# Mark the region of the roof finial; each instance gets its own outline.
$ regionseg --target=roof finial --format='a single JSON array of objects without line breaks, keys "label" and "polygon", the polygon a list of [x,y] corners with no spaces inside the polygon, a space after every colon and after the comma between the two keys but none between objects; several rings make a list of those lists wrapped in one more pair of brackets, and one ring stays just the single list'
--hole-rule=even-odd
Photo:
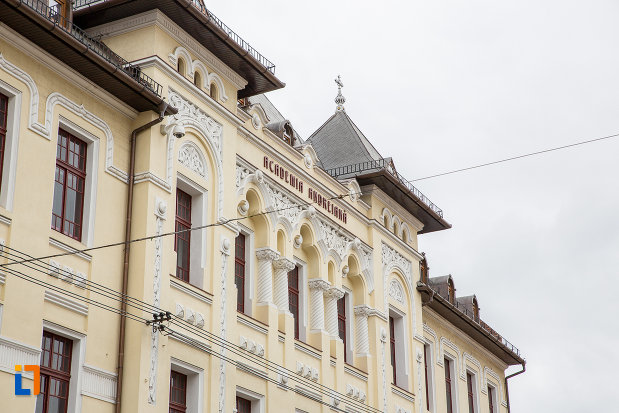
[{"label": "roof finial", "polygon": [[336,107],[336,112],[345,111],[344,106],[344,104],[346,100],[344,96],[343,96],[341,92],[341,88],[344,86],[340,76],[339,74],[338,76],[335,80],[336,85],[337,83],[338,89],[338,94],[334,100],[337,106]]}]

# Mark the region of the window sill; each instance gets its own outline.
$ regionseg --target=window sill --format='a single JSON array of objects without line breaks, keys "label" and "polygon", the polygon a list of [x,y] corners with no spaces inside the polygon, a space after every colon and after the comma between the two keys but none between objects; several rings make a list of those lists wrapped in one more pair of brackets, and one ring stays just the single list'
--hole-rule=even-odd
[{"label": "window sill", "polygon": [[0,223],[4,224],[8,226],[10,226],[12,222],[12,218],[9,217],[9,216],[2,214],[0,214]]},{"label": "window sill", "polygon": [[393,393],[409,401],[414,402],[414,400],[415,394],[410,392],[407,390],[393,383],[391,383],[392,394]]},{"label": "window sill", "polygon": [[310,345],[295,338],[294,341],[295,348],[308,354],[320,360],[322,359],[322,351]]},{"label": "window sill", "polygon": [[92,262],[92,256],[86,253],[82,252],[77,252],[85,248],[85,245],[80,242],[52,229],[54,235],[58,234],[64,239],[74,245],[71,245],[61,241],[51,236],[49,238],[49,244],[63,251],[71,253],[76,256],[88,262]]},{"label": "window sill", "polygon": [[249,316],[243,313],[237,311],[237,321],[263,334],[267,335],[268,331],[269,325],[265,324],[260,321]]},{"label": "window sill", "polygon": [[356,373],[364,376],[366,381],[367,381],[367,378],[368,372],[365,371],[353,365],[348,363],[349,362],[344,362],[344,367],[349,369],[354,373]]},{"label": "window sill", "polygon": [[171,274],[170,275],[170,287],[190,295],[207,304],[212,304],[212,299],[213,295],[210,293],[182,280]]}]

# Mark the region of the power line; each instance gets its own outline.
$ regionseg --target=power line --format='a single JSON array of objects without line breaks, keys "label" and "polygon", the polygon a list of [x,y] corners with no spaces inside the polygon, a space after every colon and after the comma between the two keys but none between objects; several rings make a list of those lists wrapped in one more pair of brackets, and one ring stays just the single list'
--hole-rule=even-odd
[{"label": "power line", "polygon": [[[379,412],[375,408],[363,404],[345,395],[319,383],[315,383],[297,375],[292,371],[272,361],[253,354],[240,351],[237,346],[227,340],[200,328],[179,317],[175,316],[176,321],[172,321],[173,325],[207,340],[223,349],[254,363],[261,367],[279,374],[286,373],[289,380],[303,385],[310,389],[328,397],[339,397],[348,405],[369,412]],[[128,312],[124,313],[108,305],[38,279],[12,268],[6,268],[8,273],[38,285],[49,288],[55,291],[64,293],[71,297],[126,317],[135,321],[144,323],[150,320]],[[89,291],[119,302],[126,302],[128,306],[149,313],[157,313],[162,311],[160,308],[102,285],[90,280],[81,280],[84,284],[84,288]],[[69,272],[35,259],[44,265],[34,262],[17,262],[22,256],[31,257],[28,254],[8,246],[4,246],[6,258],[36,271],[47,274],[51,271],[64,274],[66,278],[73,275]],[[291,389],[314,400],[315,398],[306,395],[299,391]],[[285,387],[282,383],[277,382],[278,385]],[[15,251],[19,254],[6,251]],[[238,366],[237,362],[233,363]]]},{"label": "power line", "polygon": [[414,182],[433,178],[457,173],[465,171],[484,167],[524,158],[546,153],[568,148],[613,138],[618,137],[619,134],[614,134],[606,136],[588,140],[578,142],[571,144],[561,146],[538,151],[511,157],[499,160],[454,170],[427,176],[410,180],[409,182]]},{"label": "power line", "polygon": [[[0,268],[10,265],[20,264],[25,262],[79,254],[106,248],[130,244],[143,241],[147,241],[178,234],[214,227],[226,225],[230,223],[265,215],[274,212],[279,212],[295,208],[301,208],[319,203],[311,201],[304,203],[267,211],[261,212],[243,217],[232,218],[222,221],[170,232],[142,237],[126,241],[115,242],[93,247],[81,249],[74,249],[71,251],[39,257],[34,257],[26,260],[9,263],[0,264]],[[337,195],[324,199],[327,200],[343,199],[352,195],[359,195],[363,192],[352,192],[350,193]]]}]

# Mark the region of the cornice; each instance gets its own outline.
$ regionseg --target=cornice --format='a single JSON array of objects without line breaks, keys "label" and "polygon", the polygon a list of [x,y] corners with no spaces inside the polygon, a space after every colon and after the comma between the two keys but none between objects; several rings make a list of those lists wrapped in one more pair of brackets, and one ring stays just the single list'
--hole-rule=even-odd
[{"label": "cornice", "polygon": [[143,13],[91,28],[88,33],[95,36],[99,36],[103,39],[109,37],[126,33],[153,25],[163,30],[181,45],[189,50],[201,60],[210,65],[221,75],[238,89],[242,89],[247,85],[247,81],[220,60],[211,52],[161,12],[158,10],[152,10]]},{"label": "cornice", "polygon": [[[243,120],[228,110],[209,96],[209,94],[197,87],[185,77],[180,74],[159,56],[152,56],[131,62],[143,68],[153,67],[163,72],[174,80],[188,91],[192,93],[195,97],[199,99],[200,103],[204,104],[218,114],[238,127],[243,125]],[[180,95],[184,97],[182,93],[177,91],[177,89],[171,84],[170,89],[177,92]]]},{"label": "cornice", "polygon": [[508,365],[493,354],[484,347],[458,328],[456,327],[439,314],[427,306],[424,306],[422,310],[423,312],[422,319],[424,319],[427,314],[437,322],[441,324],[443,328],[449,332],[452,332],[469,345],[482,353],[486,357],[492,361],[496,366],[500,366],[503,372],[507,369]]},{"label": "cornice", "polygon": [[84,77],[77,71],[60,61],[44,50],[15,32],[4,24],[0,22],[0,38],[16,48],[22,53],[33,59],[62,78],[69,82],[81,91],[90,95],[108,105],[130,119],[135,119],[139,113],[134,109],[97,85]]}]

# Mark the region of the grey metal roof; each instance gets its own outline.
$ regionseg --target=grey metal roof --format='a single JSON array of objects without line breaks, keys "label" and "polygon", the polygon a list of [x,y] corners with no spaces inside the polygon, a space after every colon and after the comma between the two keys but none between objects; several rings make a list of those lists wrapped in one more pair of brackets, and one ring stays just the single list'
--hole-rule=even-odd
[{"label": "grey metal roof", "polygon": [[[288,120],[275,106],[268,98],[265,94],[258,94],[260,95],[255,95],[248,98],[250,104],[259,104],[262,108],[269,119],[269,124],[282,123]],[[298,133],[293,126],[293,130],[296,143],[301,144],[305,142]]]},{"label": "grey metal roof", "polygon": [[382,159],[382,156],[348,116],[345,111],[338,111],[311,135],[307,142],[311,143],[319,158],[324,168],[328,169],[370,161]]}]

